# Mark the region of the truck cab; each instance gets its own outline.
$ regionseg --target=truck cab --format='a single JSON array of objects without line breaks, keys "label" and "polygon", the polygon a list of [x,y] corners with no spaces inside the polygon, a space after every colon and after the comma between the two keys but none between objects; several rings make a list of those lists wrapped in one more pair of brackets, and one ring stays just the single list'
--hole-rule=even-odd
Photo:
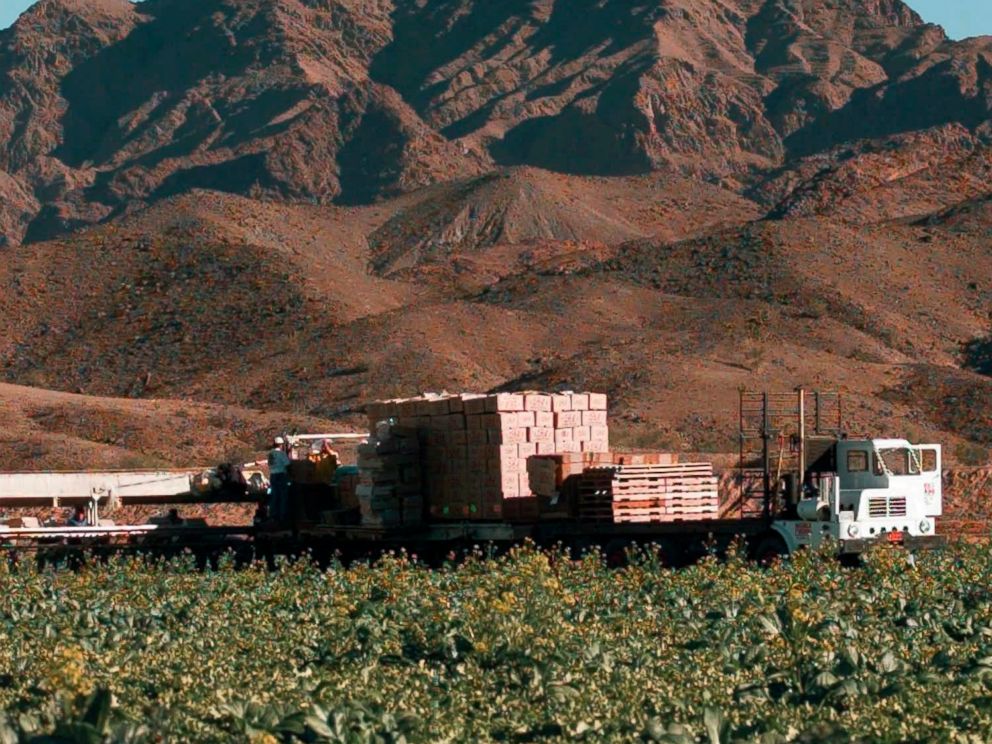
[{"label": "truck cab", "polygon": [[842,553],[859,553],[878,542],[898,543],[910,548],[932,547],[942,541],[936,535],[936,518],[942,514],[941,465],[941,446],[934,444],[914,444],[904,439],[840,439],[824,450],[819,458],[807,469],[801,495],[792,514],[775,522],[774,528],[784,539],[790,552],[801,546],[817,547],[826,539],[838,541]]}]

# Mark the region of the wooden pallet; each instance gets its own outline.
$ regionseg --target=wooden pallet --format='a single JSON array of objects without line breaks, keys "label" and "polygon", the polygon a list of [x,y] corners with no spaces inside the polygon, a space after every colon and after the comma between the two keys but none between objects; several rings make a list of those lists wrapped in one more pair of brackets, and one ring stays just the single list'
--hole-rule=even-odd
[{"label": "wooden pallet", "polygon": [[577,486],[577,502],[580,518],[584,520],[645,523],[717,518],[719,509],[718,480],[713,474],[712,466],[706,462],[670,465],[631,465],[598,467],[584,471]]},{"label": "wooden pallet", "polygon": [[[676,509],[684,507],[693,507],[702,506],[711,507],[715,509],[720,505],[719,500],[715,498],[709,499],[633,499],[626,501],[614,501],[612,505],[614,509],[642,509],[649,505],[654,506],[661,506],[667,509]],[[594,506],[600,502],[592,501],[588,502],[580,501],[579,504],[587,504]]]}]

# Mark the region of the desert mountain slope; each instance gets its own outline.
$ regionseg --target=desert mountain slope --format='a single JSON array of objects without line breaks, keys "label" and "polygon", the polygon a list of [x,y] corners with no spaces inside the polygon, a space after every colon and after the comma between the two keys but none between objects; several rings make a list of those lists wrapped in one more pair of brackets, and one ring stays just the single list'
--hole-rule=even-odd
[{"label": "desert mountain slope", "polygon": [[[946,442],[950,453],[985,441],[992,382],[979,373],[992,293],[992,259],[982,198],[918,218],[861,224],[824,215],[755,221],[756,207],[709,191],[714,210],[737,206],[742,225],[700,224],[673,202],[667,232],[657,229],[661,215],[630,224],[640,238],[600,244],[541,235],[527,219],[509,222],[505,232],[524,242],[471,240],[442,254],[421,255],[400,271],[376,272],[377,236],[423,212],[430,225],[436,200],[414,194],[364,208],[285,206],[210,192],[196,192],[66,239],[29,246],[1,265],[0,368],[10,382],[101,396],[183,398],[336,419],[339,425],[359,425],[364,401],[430,389],[597,388],[613,396],[617,439],[678,448],[731,451],[734,403],[737,387],[785,389],[799,384],[843,390],[853,433],[904,433]],[[558,192],[581,194],[591,181],[573,177]],[[551,175],[509,173],[510,184],[521,178],[551,179]],[[615,195],[639,179],[613,184]]]},{"label": "desert mountain slope", "polygon": [[0,461],[5,471],[183,467],[208,467],[220,462],[246,462],[264,448],[274,432],[300,430],[329,430],[330,422],[292,414],[266,413],[238,407],[211,405],[186,401],[134,400],[83,396],[12,385],[0,384]]},{"label": "desert mountain slope", "polygon": [[966,459],[981,459],[992,434],[992,328],[990,39],[953,42],[898,0],[605,0],[538,0],[480,3],[467,0],[147,0],[143,3],[42,0],[0,39],[0,379],[78,396],[72,407],[109,399],[177,399],[290,413],[357,426],[365,400],[432,389],[597,388],[611,394],[619,441],[731,452],[737,387],[784,389],[800,384],[845,392],[852,431],[934,437]]},{"label": "desert mountain slope", "polygon": [[739,189],[754,187],[776,170],[850,142],[954,124],[981,138],[988,134],[990,41],[952,42],[898,0],[784,3],[780,0],[518,1],[476,4],[467,0],[374,0],[150,0],[134,5],[122,0],[42,0],[0,37],[0,190],[10,207],[0,210],[0,225],[6,244],[40,240],[199,188],[296,203],[363,204],[430,185],[481,177],[496,165],[531,166],[568,174],[615,176],[674,169]]}]

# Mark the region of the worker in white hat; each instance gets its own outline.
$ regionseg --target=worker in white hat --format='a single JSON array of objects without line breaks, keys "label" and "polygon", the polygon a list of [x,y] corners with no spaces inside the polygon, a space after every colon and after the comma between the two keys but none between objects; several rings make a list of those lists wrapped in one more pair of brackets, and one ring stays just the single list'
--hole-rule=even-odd
[{"label": "worker in white hat", "polygon": [[285,521],[288,498],[288,471],[290,464],[290,459],[285,450],[285,441],[283,437],[276,436],[267,458],[269,472],[270,488],[269,515],[277,522]]}]

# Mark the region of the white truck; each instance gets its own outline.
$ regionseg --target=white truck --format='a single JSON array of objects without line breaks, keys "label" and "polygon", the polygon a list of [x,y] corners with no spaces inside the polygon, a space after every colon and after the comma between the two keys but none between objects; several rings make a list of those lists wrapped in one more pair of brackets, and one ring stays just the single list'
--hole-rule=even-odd
[{"label": "white truck", "polygon": [[860,553],[878,541],[920,546],[940,542],[936,535],[936,518],[942,515],[941,446],[934,444],[917,445],[903,439],[840,439],[807,469],[804,493],[795,505],[795,518],[776,519],[771,527],[783,540],[789,553],[803,546],[817,547],[827,539],[835,541],[844,553]]}]

